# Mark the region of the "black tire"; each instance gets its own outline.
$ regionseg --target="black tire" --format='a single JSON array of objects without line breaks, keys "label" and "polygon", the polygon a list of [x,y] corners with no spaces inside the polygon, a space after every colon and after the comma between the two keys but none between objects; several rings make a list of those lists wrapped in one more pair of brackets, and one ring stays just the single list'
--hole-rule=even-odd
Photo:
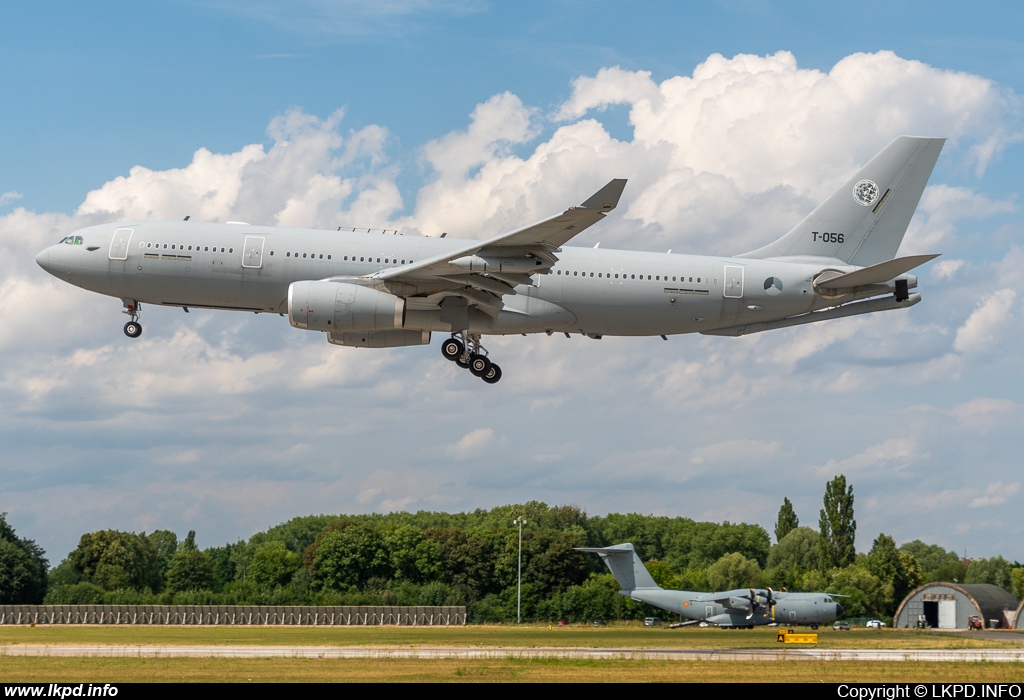
[{"label": "black tire", "polygon": [[464,369],[469,369],[470,365],[470,359],[463,355],[459,355],[455,360],[456,365]]},{"label": "black tire", "polygon": [[811,630],[818,630],[819,626],[816,624],[811,624],[810,627]]},{"label": "black tire", "polygon": [[456,338],[452,337],[444,341],[441,346],[442,355],[447,359],[451,361],[457,360],[464,352],[464,344]]},{"label": "black tire", "polygon": [[485,382],[490,384],[494,384],[501,380],[502,373],[500,367],[492,362],[489,369],[482,377]]},{"label": "black tire", "polygon": [[478,377],[483,377],[488,371],[490,369],[491,363],[486,356],[478,354],[472,354],[469,359],[469,368],[471,373]]},{"label": "black tire", "polygon": [[124,327],[124,333],[131,338],[138,338],[142,332],[142,325],[134,321],[128,321]]}]

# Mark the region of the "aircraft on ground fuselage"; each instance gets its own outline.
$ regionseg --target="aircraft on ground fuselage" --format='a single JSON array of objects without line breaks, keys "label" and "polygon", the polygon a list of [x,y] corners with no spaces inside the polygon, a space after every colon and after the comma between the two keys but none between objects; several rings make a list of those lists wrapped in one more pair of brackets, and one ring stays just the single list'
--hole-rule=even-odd
[{"label": "aircraft on ground fuselage", "polygon": [[774,622],[791,625],[807,625],[816,630],[820,624],[843,616],[844,608],[827,593],[795,593],[751,588],[709,593],[663,589],[658,586],[636,553],[632,542],[604,548],[576,548],[580,551],[598,553],[620,585],[620,595],[676,613],[695,622],[706,622],[723,628],[749,628]]},{"label": "aircraft on ground fuselage", "polygon": [[568,241],[615,209],[626,181],[614,179],[582,204],[541,222],[488,240],[401,236],[389,231],[331,231],[278,228],[237,222],[143,221],[94,226],[73,233],[37,255],[37,263],[60,280],[122,300],[126,336],[139,337],[141,304],[287,314],[293,327],[327,333],[328,341],[338,345],[379,348],[429,344],[432,331],[451,334],[440,346],[444,356],[493,384],[502,374],[482,345],[482,336],[558,332],[591,336],[663,336],[695,332],[731,336],[916,305],[917,278],[907,273],[936,255],[895,256],[945,139],[899,136],[791,231],[763,248],[730,258],[564,246]]}]

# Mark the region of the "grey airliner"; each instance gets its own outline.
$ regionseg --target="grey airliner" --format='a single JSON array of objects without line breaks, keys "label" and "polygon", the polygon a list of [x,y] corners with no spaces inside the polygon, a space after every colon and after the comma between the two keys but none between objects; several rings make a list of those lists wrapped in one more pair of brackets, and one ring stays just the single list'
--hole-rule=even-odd
[{"label": "grey airliner", "polygon": [[709,593],[663,589],[658,586],[640,559],[631,542],[604,548],[577,548],[581,551],[599,553],[620,586],[620,595],[676,613],[695,622],[701,621],[724,628],[746,628],[773,623],[793,625],[809,625],[812,629],[844,615],[844,608],[827,593],[794,593],[751,588]]},{"label": "grey airliner", "polygon": [[133,221],[94,226],[74,232],[36,256],[39,265],[62,281],[121,300],[128,321],[123,332],[134,339],[143,332],[138,318],[144,304],[282,314],[297,328],[325,333],[330,344],[372,348],[427,345],[433,331],[446,334],[441,353],[491,384],[501,379],[501,370],[482,345],[482,336],[556,332],[589,336],[663,336],[688,333],[733,336],[915,305],[920,301],[916,277],[906,273],[937,255],[895,256],[945,140],[903,136],[894,140],[787,234],[765,247],[733,257],[706,256],[573,247],[564,244],[615,209],[626,182],[615,178],[579,206],[540,222],[488,240],[402,236],[393,231],[274,228],[238,222]]}]

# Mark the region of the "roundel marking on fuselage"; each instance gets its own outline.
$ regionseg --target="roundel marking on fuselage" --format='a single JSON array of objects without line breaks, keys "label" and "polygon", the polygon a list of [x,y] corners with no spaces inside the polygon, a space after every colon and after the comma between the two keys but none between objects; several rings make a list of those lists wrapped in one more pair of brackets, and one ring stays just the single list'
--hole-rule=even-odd
[{"label": "roundel marking on fuselage", "polygon": [[781,279],[777,277],[769,277],[764,282],[764,289],[766,293],[773,296],[781,293],[783,289],[783,283]]}]

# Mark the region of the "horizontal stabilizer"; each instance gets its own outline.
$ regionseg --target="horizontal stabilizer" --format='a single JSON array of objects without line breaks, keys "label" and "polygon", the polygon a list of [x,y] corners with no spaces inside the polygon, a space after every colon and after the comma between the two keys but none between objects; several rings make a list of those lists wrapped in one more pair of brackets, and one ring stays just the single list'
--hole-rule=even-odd
[{"label": "horizontal stabilizer", "polygon": [[831,290],[850,290],[873,284],[883,284],[939,256],[939,254],[927,254],[898,258],[873,265],[851,272],[815,282],[816,286]]}]

